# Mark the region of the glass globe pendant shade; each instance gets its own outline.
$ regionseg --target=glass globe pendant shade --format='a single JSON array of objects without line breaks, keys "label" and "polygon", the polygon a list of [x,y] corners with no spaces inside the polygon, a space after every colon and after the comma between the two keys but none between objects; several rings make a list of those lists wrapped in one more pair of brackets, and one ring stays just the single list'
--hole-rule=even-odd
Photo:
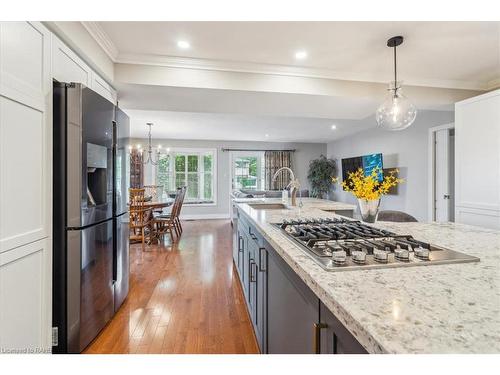
[{"label": "glass globe pendant shade", "polygon": [[378,126],[384,129],[393,131],[406,129],[415,121],[417,113],[417,109],[402,93],[401,87],[399,87],[394,83],[389,89],[389,95],[376,112],[376,119]]}]

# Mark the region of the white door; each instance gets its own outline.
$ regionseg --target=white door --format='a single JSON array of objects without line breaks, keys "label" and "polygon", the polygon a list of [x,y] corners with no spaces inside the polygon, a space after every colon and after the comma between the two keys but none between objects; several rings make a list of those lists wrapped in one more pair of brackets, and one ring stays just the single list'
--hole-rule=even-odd
[{"label": "white door", "polygon": [[454,136],[453,129],[443,129],[435,132],[435,206],[435,221],[442,222],[454,221],[453,193],[454,179]]}]

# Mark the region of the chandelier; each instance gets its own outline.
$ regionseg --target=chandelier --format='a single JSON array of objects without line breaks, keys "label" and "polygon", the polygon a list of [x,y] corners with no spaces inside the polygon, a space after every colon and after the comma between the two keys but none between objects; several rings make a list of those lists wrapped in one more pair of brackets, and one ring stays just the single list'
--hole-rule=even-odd
[{"label": "chandelier", "polygon": [[145,124],[149,127],[148,137],[148,141],[147,156],[142,155],[144,154],[141,144],[138,144],[136,150],[138,152],[134,153],[132,152],[133,150],[132,146],[129,146],[129,150],[131,159],[135,164],[141,163],[146,166],[149,163],[155,166],[158,164],[160,158],[161,150],[161,145],[157,146],[156,150],[153,150],[152,141],[151,128],[153,125],[153,123],[149,123]]},{"label": "chandelier", "polygon": [[403,43],[403,36],[396,36],[389,39],[387,42],[388,47],[394,48],[394,82],[391,83],[388,90],[389,91],[389,95],[380,107],[376,110],[376,119],[378,126],[387,130],[403,130],[410,126],[415,120],[417,113],[417,109],[402,93],[401,82],[397,82],[397,62],[396,47]]}]

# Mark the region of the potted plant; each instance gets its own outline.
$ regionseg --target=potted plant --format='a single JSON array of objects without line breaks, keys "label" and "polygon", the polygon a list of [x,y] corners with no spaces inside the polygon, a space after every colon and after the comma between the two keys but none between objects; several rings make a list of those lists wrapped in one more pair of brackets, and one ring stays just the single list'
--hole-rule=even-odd
[{"label": "potted plant", "polygon": [[317,159],[311,160],[309,166],[308,179],[310,183],[311,189],[311,195],[318,198],[323,199],[324,195],[328,193],[332,185],[332,180],[336,174],[336,163],[334,159],[330,159],[322,155]]},{"label": "potted plant", "polygon": [[387,194],[390,188],[403,182],[403,180],[396,177],[398,170],[393,170],[381,178],[383,171],[379,168],[374,168],[369,175],[365,175],[363,169],[359,168],[357,171],[349,173],[347,179],[341,183],[344,190],[350,192],[357,198],[361,216],[363,221],[370,223],[374,223],[377,219],[381,196]]}]

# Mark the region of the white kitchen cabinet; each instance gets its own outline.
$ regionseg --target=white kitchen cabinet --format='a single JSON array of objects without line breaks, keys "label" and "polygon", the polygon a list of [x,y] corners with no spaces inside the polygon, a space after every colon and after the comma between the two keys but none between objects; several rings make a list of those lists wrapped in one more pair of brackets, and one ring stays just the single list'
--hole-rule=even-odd
[{"label": "white kitchen cabinet", "polygon": [[103,79],[98,75],[94,72],[92,75],[92,83],[91,88],[99,94],[114,104],[116,104],[117,99],[117,95],[115,90]]},{"label": "white kitchen cabinet", "polygon": [[455,108],[455,141],[456,149],[455,168],[456,172],[455,183],[456,196],[455,217],[456,222],[491,228],[500,229],[500,89],[456,103]]},{"label": "white kitchen cabinet", "polygon": [[52,35],[53,46],[52,49],[52,74],[55,79],[62,82],[74,82],[81,83],[91,88],[92,83],[92,69],[56,36]]},{"label": "white kitchen cabinet", "polygon": [[52,35],[53,44],[52,53],[52,73],[54,78],[62,82],[74,82],[81,83],[95,91],[116,105],[117,95],[113,87],[109,84],[86,64],[83,60],[55,35]]},{"label": "white kitchen cabinet", "polygon": [[5,350],[34,348],[45,349],[50,348],[52,251],[50,244],[52,213],[52,131],[52,79],[50,73],[51,33],[39,22],[0,22],[0,244],[0,348]]},{"label": "white kitchen cabinet", "polygon": [[46,305],[50,297],[51,290],[47,286],[46,269],[49,262],[51,249],[49,239],[43,239],[0,254],[0,350],[27,353],[34,351],[48,352],[51,348],[49,343],[51,320],[51,311]]}]

